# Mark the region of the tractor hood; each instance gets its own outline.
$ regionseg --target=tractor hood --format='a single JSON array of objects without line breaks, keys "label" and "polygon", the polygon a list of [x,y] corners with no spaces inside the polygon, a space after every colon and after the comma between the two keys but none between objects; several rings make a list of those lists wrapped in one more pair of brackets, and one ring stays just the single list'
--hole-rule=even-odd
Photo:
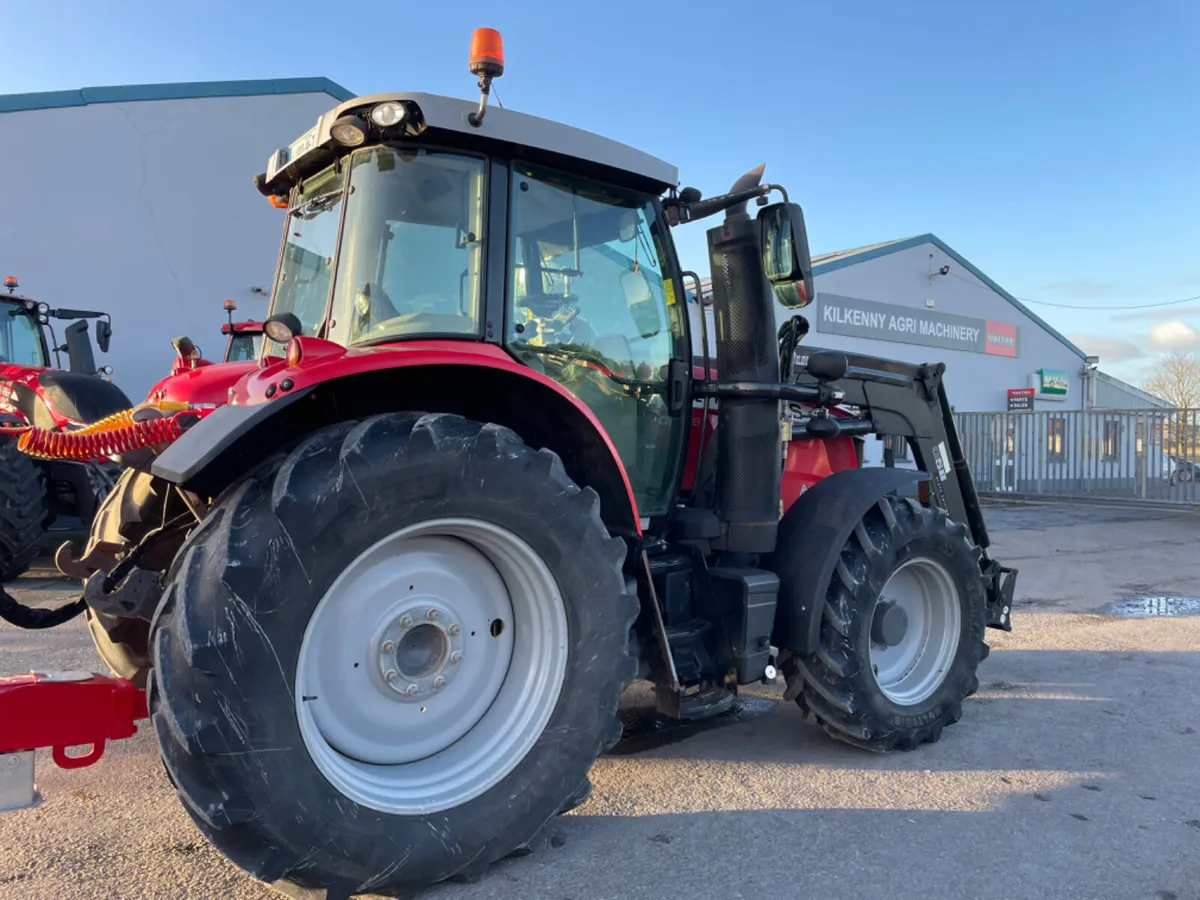
[{"label": "tractor hood", "polygon": [[258,368],[255,360],[229,363],[215,363],[170,375],[162,379],[151,388],[146,402],[174,401],[198,404],[211,404],[222,405],[229,401],[230,391],[238,381]]}]

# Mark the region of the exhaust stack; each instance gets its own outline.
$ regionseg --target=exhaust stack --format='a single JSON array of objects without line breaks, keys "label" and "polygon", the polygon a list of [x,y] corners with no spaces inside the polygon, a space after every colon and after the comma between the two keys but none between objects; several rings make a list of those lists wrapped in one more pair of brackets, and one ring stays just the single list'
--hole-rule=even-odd
[{"label": "exhaust stack", "polygon": [[[778,382],[778,370],[773,293],[762,267],[757,225],[743,203],[728,209],[723,224],[707,231],[717,347],[717,370],[721,382],[751,381]],[[779,516],[780,490],[779,442],[781,437],[778,400],[726,396],[720,399],[717,456],[717,515],[726,525],[726,535],[714,542],[715,548],[733,552],[764,553],[774,550]],[[738,178],[730,192],[749,189],[761,183],[765,166],[760,166]]]}]

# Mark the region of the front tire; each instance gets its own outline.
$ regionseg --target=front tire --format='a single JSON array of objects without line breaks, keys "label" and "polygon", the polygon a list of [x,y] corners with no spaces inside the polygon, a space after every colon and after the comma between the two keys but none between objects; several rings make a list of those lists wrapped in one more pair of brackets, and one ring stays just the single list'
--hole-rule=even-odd
[{"label": "front tire", "polygon": [[509,430],[448,415],[392,414],[323,429],[278,462],[267,464],[225,495],[181,550],[155,623],[149,703],[163,759],[190,815],[204,834],[235,863],[264,881],[336,893],[396,894],[455,877],[475,878],[493,862],[526,845],[549,819],[586,797],[588,771],[598,755],[620,737],[617,702],[636,669],[626,650],[637,605],[621,576],[626,544],[606,533],[595,492],[574,486],[550,451],[533,451]]},{"label": "front tire", "polygon": [[964,526],[939,509],[924,507],[910,499],[887,496],[869,510],[851,533],[836,565],[823,608],[818,650],[810,655],[792,655],[784,664],[789,694],[834,738],[871,751],[912,750],[922,743],[938,741],[944,727],[960,720],[963,700],[978,690],[977,668],[989,651],[984,641],[986,593],[980,566],[981,551],[971,541]]}]

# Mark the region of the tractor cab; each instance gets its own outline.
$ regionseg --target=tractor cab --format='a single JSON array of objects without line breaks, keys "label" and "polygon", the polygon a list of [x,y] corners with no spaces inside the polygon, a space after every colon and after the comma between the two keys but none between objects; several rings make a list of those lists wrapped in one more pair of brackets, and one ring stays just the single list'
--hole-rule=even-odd
[{"label": "tractor cab", "polygon": [[[86,319],[96,319],[96,342],[102,352],[108,352],[112,331],[110,314],[87,310],[53,309],[48,304],[17,294],[19,283],[15,276],[6,276],[3,283],[7,294],[0,294],[0,307],[4,312],[0,325],[0,363],[39,368],[50,368],[52,350],[56,368],[62,368],[60,353],[67,352],[69,372],[106,376],[112,372],[108,366],[97,368]],[[60,346],[51,323],[52,319],[73,321],[65,330],[65,342]]]},{"label": "tractor cab", "polygon": [[229,320],[222,327],[222,333],[227,339],[223,362],[246,362],[256,360],[262,347],[263,324],[259,321],[250,320],[242,321],[234,321],[233,314],[238,308],[233,300],[225,300],[224,307]]},{"label": "tractor cab", "polygon": [[[669,231],[672,216],[686,215],[674,166],[609,139],[517,112],[486,109],[486,88],[478,105],[447,97],[413,93],[380,94],[349,100],[320,118],[314,128],[272,156],[257,185],[278,206],[287,206],[288,218],[266,331],[265,355],[283,358],[290,339],[320,338],[351,349],[413,346],[413,342],[448,341],[490,344],[565,388],[594,414],[620,456],[642,518],[664,517],[676,496],[689,417],[681,415],[689,391],[691,357],[682,275]],[[760,277],[746,286],[764,293],[758,303],[773,319],[769,287]],[[753,184],[740,201],[765,195],[772,186]],[[774,326],[763,321],[766,348],[773,353]],[[708,201],[710,214],[737,204]],[[471,69],[488,83],[486,62]]]}]

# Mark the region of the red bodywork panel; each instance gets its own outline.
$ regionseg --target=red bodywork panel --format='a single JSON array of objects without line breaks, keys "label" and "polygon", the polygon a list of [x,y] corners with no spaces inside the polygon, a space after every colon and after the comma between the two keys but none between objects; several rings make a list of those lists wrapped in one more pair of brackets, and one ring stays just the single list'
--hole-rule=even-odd
[{"label": "red bodywork panel", "polygon": [[257,335],[263,333],[263,322],[252,320],[247,320],[242,322],[226,323],[222,324],[221,331],[222,335],[239,334],[252,334]]},{"label": "red bodywork panel", "polygon": [[[40,397],[44,396],[39,382],[40,374],[50,370],[46,367],[42,367],[3,363],[0,366],[0,412],[6,416],[17,419],[24,425],[32,425],[27,420],[25,415],[17,406],[9,384],[19,384],[29,389]],[[48,403],[43,403],[53,420],[56,428],[65,428],[72,421],[63,416]]]},{"label": "red bodywork panel", "polygon": [[198,360],[195,368],[183,368],[177,363],[175,372],[156,383],[149,392],[147,401],[152,403],[165,400],[201,404],[213,404],[222,405],[229,402],[229,390],[243,377],[259,368],[255,361],[228,363],[215,363],[205,360]]},{"label": "red bodywork panel", "polygon": [[819,481],[837,472],[859,467],[858,454],[853,437],[837,437],[824,440],[792,440],[788,446],[788,453],[781,478],[781,500],[784,513],[806,491]]},{"label": "red bodywork panel", "polygon": [[[275,399],[286,397],[288,392],[355,375],[404,367],[445,366],[468,366],[518,375],[554,392],[576,408],[596,430],[618,468],[629,502],[634,525],[640,533],[640,519],[634,494],[622,461],[605,428],[587,406],[558,382],[516,361],[498,346],[479,342],[456,340],[407,341],[402,343],[351,348],[313,337],[296,338],[301,354],[298,364],[290,367],[285,360],[269,357],[260,364],[246,363],[212,365],[182,374],[183,380],[177,388],[174,375],[155,386],[170,399],[188,399],[192,402],[233,402],[240,405],[270,404],[273,400],[266,393],[273,386]],[[184,392],[213,398],[201,401]],[[286,392],[282,385],[286,378],[293,382]],[[189,389],[188,383],[200,386]],[[236,366],[241,374],[233,374]]]},{"label": "red bodywork panel", "polygon": [[[54,761],[63,768],[78,768],[92,764],[101,758],[107,741],[128,738],[137,732],[135,721],[148,717],[145,694],[128,681],[107,676],[93,675],[82,680],[63,680],[63,676],[38,673],[0,678],[0,754],[52,747]],[[90,744],[92,750],[84,756],[67,756],[66,748]]]}]

